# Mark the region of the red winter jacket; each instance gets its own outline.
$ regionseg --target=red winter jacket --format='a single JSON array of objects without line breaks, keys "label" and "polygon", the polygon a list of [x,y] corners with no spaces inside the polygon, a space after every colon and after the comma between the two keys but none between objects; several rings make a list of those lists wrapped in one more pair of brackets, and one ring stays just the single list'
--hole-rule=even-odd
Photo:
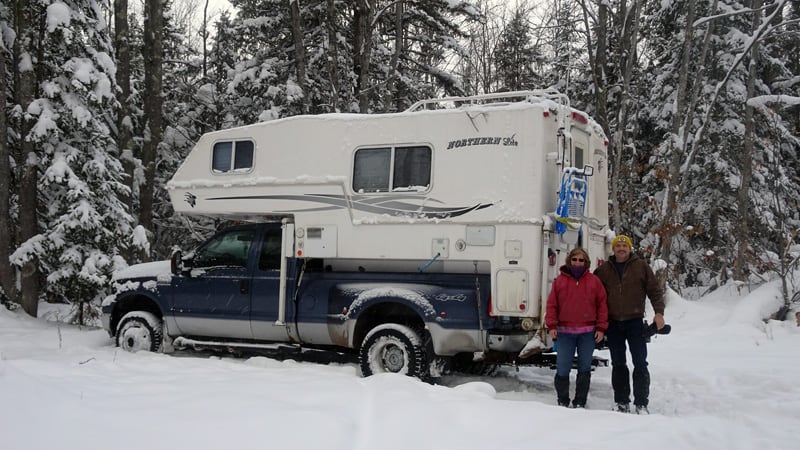
[{"label": "red winter jacket", "polygon": [[608,313],[606,292],[601,280],[587,269],[577,281],[566,266],[561,266],[559,275],[554,282],[547,301],[545,322],[548,329],[555,329],[559,326],[574,327],[594,325],[596,330],[605,332],[608,326]]}]

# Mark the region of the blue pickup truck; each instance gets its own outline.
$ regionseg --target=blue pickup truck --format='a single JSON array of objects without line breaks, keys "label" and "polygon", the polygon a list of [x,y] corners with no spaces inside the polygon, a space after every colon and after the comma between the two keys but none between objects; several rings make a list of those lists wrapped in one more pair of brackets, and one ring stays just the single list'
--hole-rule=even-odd
[{"label": "blue pickup truck", "polygon": [[135,265],[115,274],[115,293],[103,303],[103,324],[118,346],[129,351],[168,351],[176,347],[201,347],[244,348],[279,343],[357,353],[363,376],[385,372],[401,373],[426,379],[445,363],[461,367],[493,367],[497,364],[519,362],[519,353],[533,335],[520,327],[520,321],[491,316],[489,309],[490,275],[483,273],[465,274],[428,273],[423,270],[410,272],[335,271],[322,259],[288,257],[282,250],[284,227],[281,223],[259,223],[232,226],[216,234],[186,257],[176,254],[171,261]]}]

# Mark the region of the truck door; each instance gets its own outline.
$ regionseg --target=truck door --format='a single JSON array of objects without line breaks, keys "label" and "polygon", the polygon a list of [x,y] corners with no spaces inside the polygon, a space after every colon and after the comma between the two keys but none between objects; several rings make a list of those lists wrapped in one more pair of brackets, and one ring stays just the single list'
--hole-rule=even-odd
[{"label": "truck door", "polygon": [[253,243],[256,236],[256,228],[231,229],[216,235],[200,247],[195,253],[190,276],[173,277],[173,314],[182,335],[189,336],[222,337],[252,339],[250,323],[251,272],[247,265],[255,250]]},{"label": "truck door", "polygon": [[277,224],[266,229],[262,242],[257,265],[252,278],[252,297],[251,328],[255,339],[275,341],[285,341],[288,337],[286,326],[282,324],[276,324],[279,313],[279,301],[282,231],[281,226]]}]

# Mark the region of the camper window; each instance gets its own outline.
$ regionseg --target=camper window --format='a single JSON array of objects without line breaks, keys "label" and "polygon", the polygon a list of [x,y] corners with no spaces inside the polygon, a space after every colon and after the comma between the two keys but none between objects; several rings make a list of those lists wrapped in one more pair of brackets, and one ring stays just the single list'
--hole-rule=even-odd
[{"label": "camper window", "polygon": [[584,149],[580,147],[576,146],[575,147],[575,152],[574,150],[575,156],[573,166],[575,167],[582,168],[584,164]]},{"label": "camper window", "polygon": [[214,146],[212,156],[212,172],[217,173],[240,172],[246,172],[253,168],[254,146],[253,141],[245,140],[240,141],[231,141],[217,142]]},{"label": "camper window", "polygon": [[364,148],[356,151],[355,157],[353,179],[353,188],[355,192],[418,192],[427,190],[430,186],[431,172],[431,148],[427,146],[405,146],[399,147]]},{"label": "camper window", "polygon": [[353,189],[357,192],[384,192],[388,191],[389,183],[389,171],[391,152],[391,148],[373,148],[369,149],[360,149],[356,152],[353,179]]}]

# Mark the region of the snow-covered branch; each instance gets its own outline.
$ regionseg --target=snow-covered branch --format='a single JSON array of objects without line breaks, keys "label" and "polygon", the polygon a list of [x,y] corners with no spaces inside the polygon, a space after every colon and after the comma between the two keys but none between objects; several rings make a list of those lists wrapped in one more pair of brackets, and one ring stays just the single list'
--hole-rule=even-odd
[{"label": "snow-covered branch", "polygon": [[782,104],[785,106],[789,106],[800,105],[800,97],[784,95],[765,95],[753,97],[747,100],[748,105],[756,108],[765,107],[770,104]]}]

